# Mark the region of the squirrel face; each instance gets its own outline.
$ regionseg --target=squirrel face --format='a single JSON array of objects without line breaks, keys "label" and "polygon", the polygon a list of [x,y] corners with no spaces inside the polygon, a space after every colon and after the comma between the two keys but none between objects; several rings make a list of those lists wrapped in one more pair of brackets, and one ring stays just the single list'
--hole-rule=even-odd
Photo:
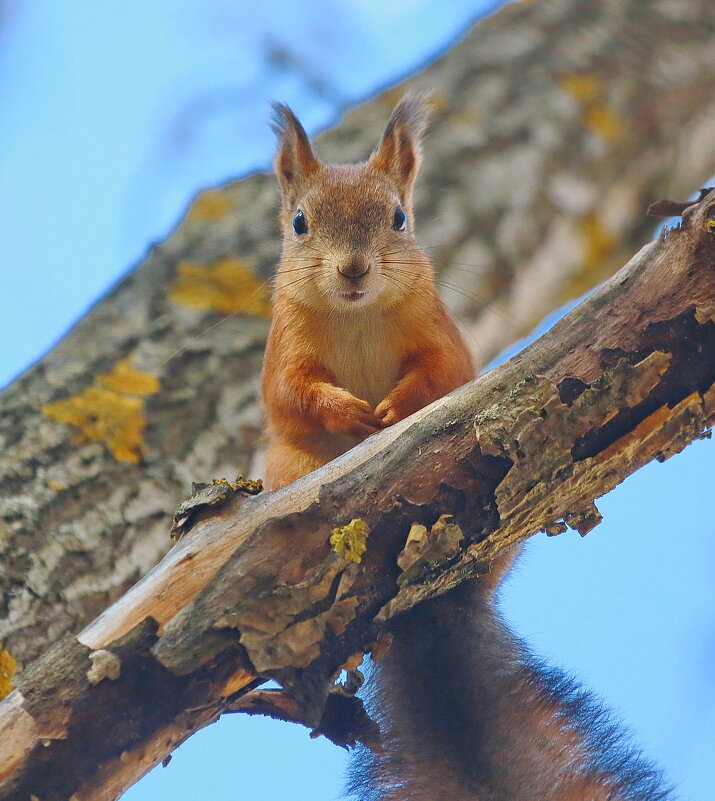
[{"label": "squirrel face", "polygon": [[353,165],[325,165],[315,157],[303,127],[288,106],[274,105],[274,128],[279,138],[279,146],[274,164],[282,192],[283,254],[276,281],[276,295],[324,311],[349,311],[370,306],[389,308],[411,292],[414,277],[431,276],[429,260],[415,242],[412,221],[412,188],[420,160],[420,140],[428,119],[424,99],[413,92],[398,104],[375,151],[366,162]]}]

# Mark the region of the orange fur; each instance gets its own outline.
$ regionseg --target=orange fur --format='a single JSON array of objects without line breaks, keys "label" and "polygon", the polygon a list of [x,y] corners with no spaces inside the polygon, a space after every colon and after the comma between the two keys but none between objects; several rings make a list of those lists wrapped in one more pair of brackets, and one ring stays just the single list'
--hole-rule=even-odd
[{"label": "orange fur", "polygon": [[[414,97],[397,106],[377,151],[368,161],[355,165],[324,165],[315,158],[301,125],[287,107],[277,107],[280,143],[275,165],[282,190],[283,252],[275,283],[273,319],[266,350],[262,388],[269,443],[264,481],[268,490],[283,486],[351,448],[367,436],[405,417],[475,377],[471,357],[436,290],[430,260],[415,242],[412,224],[412,187],[420,159],[419,140],[426,121],[422,101]],[[296,234],[291,225],[297,210],[303,212],[308,233]],[[398,207],[408,217],[404,232],[391,227]]]}]

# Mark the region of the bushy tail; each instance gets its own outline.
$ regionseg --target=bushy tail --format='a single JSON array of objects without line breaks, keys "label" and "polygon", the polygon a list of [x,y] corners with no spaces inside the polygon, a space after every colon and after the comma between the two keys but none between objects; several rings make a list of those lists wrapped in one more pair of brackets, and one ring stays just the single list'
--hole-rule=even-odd
[{"label": "bushy tail", "polygon": [[659,772],[643,759],[620,728],[611,721],[599,702],[570,678],[535,659],[499,618],[490,588],[476,579],[405,614],[394,624],[394,643],[372,674],[370,706],[383,731],[381,752],[362,751],[354,761],[349,790],[352,798],[368,801],[661,801],[672,798]]}]

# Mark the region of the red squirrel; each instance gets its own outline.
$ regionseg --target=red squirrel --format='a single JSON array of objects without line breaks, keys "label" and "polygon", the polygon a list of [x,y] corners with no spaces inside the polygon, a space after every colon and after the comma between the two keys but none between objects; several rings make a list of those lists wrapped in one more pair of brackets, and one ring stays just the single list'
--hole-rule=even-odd
[{"label": "red squirrel", "polygon": [[[282,193],[283,250],[275,284],[273,317],[265,357],[262,385],[268,440],[264,486],[269,490],[282,487],[341,454],[371,434],[402,419],[476,376],[470,353],[436,291],[431,262],[415,241],[412,196],[428,116],[425,97],[409,92],[395,108],[378,145],[365,163],[329,166],[316,158],[305,130],[287,105],[274,105],[274,127],[279,143],[274,165]],[[570,679],[536,661],[500,619],[494,596],[515,555],[514,551],[498,559],[488,578],[474,579],[401,615],[392,625],[393,644],[374,669],[371,708],[382,728],[381,749],[360,755],[354,768],[350,789],[355,798],[405,801],[662,801],[670,796],[659,775],[628,746],[594,701]]]},{"label": "red squirrel", "polygon": [[317,160],[302,126],[289,108],[277,104],[275,128],[281,141],[274,165],[282,191],[283,252],[275,283],[273,318],[265,355],[262,387],[268,438],[264,485],[269,489],[280,487],[335,458],[371,434],[398,421],[470,380],[476,375],[470,354],[436,290],[430,259],[416,244],[413,226],[412,189],[420,159],[419,140],[427,120],[424,104],[413,98],[397,106],[378,147],[367,162],[353,165],[326,165]]}]

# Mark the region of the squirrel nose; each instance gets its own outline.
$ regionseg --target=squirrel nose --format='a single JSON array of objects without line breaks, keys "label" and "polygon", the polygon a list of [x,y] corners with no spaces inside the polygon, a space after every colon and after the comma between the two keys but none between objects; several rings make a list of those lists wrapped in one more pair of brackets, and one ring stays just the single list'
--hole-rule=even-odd
[{"label": "squirrel nose", "polygon": [[369,272],[370,267],[369,263],[360,259],[354,259],[338,266],[338,272],[342,275],[351,279],[357,279],[365,275]]}]

